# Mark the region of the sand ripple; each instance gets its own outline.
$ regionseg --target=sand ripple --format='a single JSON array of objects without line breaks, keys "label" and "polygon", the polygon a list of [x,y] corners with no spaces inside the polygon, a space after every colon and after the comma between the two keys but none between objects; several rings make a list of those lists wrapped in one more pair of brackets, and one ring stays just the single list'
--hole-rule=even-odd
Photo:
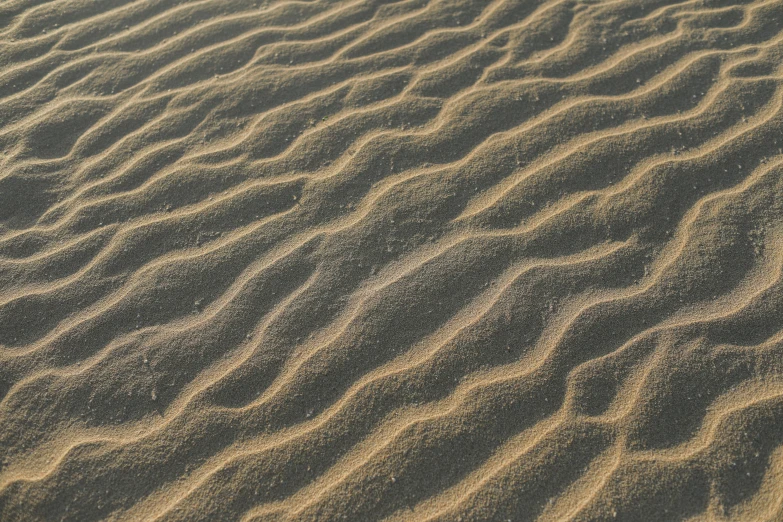
[{"label": "sand ripple", "polygon": [[783,504],[783,1],[498,0],[308,1],[199,0],[8,0],[0,5],[0,520],[640,520],[782,520]]}]

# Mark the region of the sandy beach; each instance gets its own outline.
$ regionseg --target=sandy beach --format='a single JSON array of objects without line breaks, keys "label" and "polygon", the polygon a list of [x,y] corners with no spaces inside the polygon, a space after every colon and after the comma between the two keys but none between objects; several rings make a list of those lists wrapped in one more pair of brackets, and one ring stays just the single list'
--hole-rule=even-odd
[{"label": "sandy beach", "polygon": [[0,2],[0,521],[19,521],[640,521],[783,522],[783,0],[4,0]]}]

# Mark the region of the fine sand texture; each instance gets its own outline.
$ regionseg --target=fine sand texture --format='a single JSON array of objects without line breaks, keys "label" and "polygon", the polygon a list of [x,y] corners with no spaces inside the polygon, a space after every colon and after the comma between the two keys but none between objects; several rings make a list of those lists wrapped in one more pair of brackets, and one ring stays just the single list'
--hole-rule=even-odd
[{"label": "fine sand texture", "polygon": [[783,0],[0,0],[0,521],[20,521],[662,521],[666,520],[780,522],[783,513]]}]

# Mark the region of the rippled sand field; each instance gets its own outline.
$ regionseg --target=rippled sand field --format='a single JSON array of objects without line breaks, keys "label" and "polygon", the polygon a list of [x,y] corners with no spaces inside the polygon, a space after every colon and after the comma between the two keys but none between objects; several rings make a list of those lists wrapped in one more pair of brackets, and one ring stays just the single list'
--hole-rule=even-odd
[{"label": "rippled sand field", "polygon": [[0,520],[7,521],[165,520],[322,521],[546,521],[783,521],[783,1],[549,0],[256,1],[250,0],[3,0],[0,4]]}]

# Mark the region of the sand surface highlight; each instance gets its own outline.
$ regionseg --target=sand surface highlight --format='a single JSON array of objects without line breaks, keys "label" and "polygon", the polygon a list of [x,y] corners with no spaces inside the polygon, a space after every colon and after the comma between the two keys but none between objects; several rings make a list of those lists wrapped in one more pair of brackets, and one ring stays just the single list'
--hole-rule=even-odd
[{"label": "sand surface highlight", "polygon": [[193,520],[294,521],[526,521],[783,520],[783,1],[534,0],[270,1],[234,0],[7,0],[0,2],[0,521]]}]

